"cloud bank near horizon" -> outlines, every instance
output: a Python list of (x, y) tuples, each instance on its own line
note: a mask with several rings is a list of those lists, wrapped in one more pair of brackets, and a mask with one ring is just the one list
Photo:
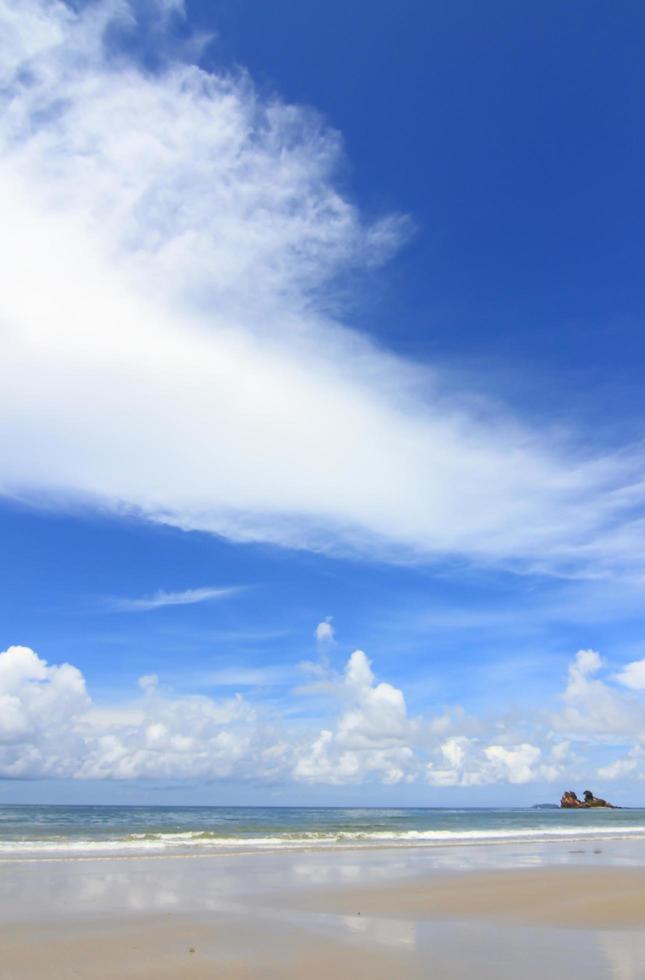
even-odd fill
[[(344, 326), (333, 312), (337, 277), (382, 263), (406, 236), (406, 221), (395, 214), (370, 223), (339, 188), (340, 139), (314, 112), (260, 95), (245, 74), (206, 72), (177, 50), (156, 71), (145, 70), (113, 37), (137, 34), (137, 4), (100, 0), (75, 10), (61, 2), (0, 0), (0, 21), (6, 41), (1, 60), (0, 177), (2, 292), (0, 296), (0, 493), (46, 506), (93, 506), (246, 541), (405, 560), (455, 556), (476, 562), (564, 575), (642, 574), (642, 462), (635, 451), (591, 458), (571, 441), (537, 430), (466, 392), (449, 390), (438, 373), (409, 364)], [(161, 39), (169, 16), (181, 16), (181, 3), (159, 3), (155, 29)]]
[[(571, 665), (566, 685), (548, 709), (528, 714), (520, 721), (502, 716), (485, 719), (466, 715), (458, 705), (439, 708), (427, 716), (409, 716), (403, 690), (376, 678), (366, 653), (354, 650), (339, 673), (326, 666), (316, 690), (301, 690), (301, 696), (324, 691), (329, 701), (328, 722), (325, 727), (299, 726), (241, 695), (213, 697), (202, 694), (177, 694), (164, 688), (156, 674), (143, 676), (130, 700), (108, 705), (92, 702), (82, 671), (70, 664), (50, 665), (28, 647), (13, 646), (0, 653), (0, 778), (149, 779), (232, 779), (263, 784), (324, 784), (328, 785), (425, 783), (436, 788), (577, 781), (581, 778), (645, 779), (645, 725), (642, 699), (597, 676), (604, 665), (595, 650), (579, 651)], [(645, 661), (626, 666), (643, 672)]]

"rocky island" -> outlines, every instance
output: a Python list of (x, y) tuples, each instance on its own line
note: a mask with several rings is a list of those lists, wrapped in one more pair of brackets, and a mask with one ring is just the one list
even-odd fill
[(569, 808), (573, 809), (588, 808), (618, 808), (612, 804), (601, 798), (596, 798), (590, 790), (585, 790), (583, 796), (583, 800), (579, 799), (574, 791), (565, 791), (562, 796), (560, 803), (560, 808)]

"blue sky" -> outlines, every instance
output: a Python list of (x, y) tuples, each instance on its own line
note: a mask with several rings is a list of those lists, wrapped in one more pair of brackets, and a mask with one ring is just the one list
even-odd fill
[(0, 192), (5, 220), (0, 246), (7, 285), (0, 303), (5, 355), (0, 371), (0, 539), (3, 543), (0, 657), (0, 801), (533, 803), (585, 782), (617, 802), (642, 802), (645, 666), (643, 620), (642, 255), (644, 67), (638, 42), (645, 17), (639, 5), (422, 3), (357, 5), (251, 1), (52, 4), (3, 0), (0, 15), (8, 45), (3, 59)]

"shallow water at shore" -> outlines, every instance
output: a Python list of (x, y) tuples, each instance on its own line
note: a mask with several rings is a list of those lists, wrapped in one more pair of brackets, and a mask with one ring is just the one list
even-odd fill
[(606, 810), (419, 808), (174, 807), (4, 806), (0, 808), (0, 858), (28, 856), (126, 854), (201, 853), (206, 851), (308, 849), (312, 847), (426, 846), (491, 842), (645, 839), (645, 809)]

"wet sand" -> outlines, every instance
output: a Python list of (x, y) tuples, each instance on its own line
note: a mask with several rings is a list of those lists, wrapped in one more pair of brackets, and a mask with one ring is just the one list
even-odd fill
[(469, 977), (532, 980), (580, 975), (583, 963), (585, 978), (632, 980), (645, 977), (645, 853), (624, 842), (613, 842), (600, 848), (448, 848), (432, 853), (417, 851), (271, 853), (187, 858), (0, 861), (0, 980), (115, 980), (200, 980), (204, 978), (264, 978), (268, 980), (351, 976), (355, 980), (415, 980), (422, 977), (452, 980)]
[(359, 909), (363, 915), (401, 919), (485, 919), (501, 923), (536, 924), (561, 928), (610, 929), (645, 929), (645, 869), (573, 869), (549, 868), (542, 870), (512, 870), (453, 874), (369, 889), (346, 889), (330, 892), (314, 892), (298, 898), (298, 907), (347, 915)]

